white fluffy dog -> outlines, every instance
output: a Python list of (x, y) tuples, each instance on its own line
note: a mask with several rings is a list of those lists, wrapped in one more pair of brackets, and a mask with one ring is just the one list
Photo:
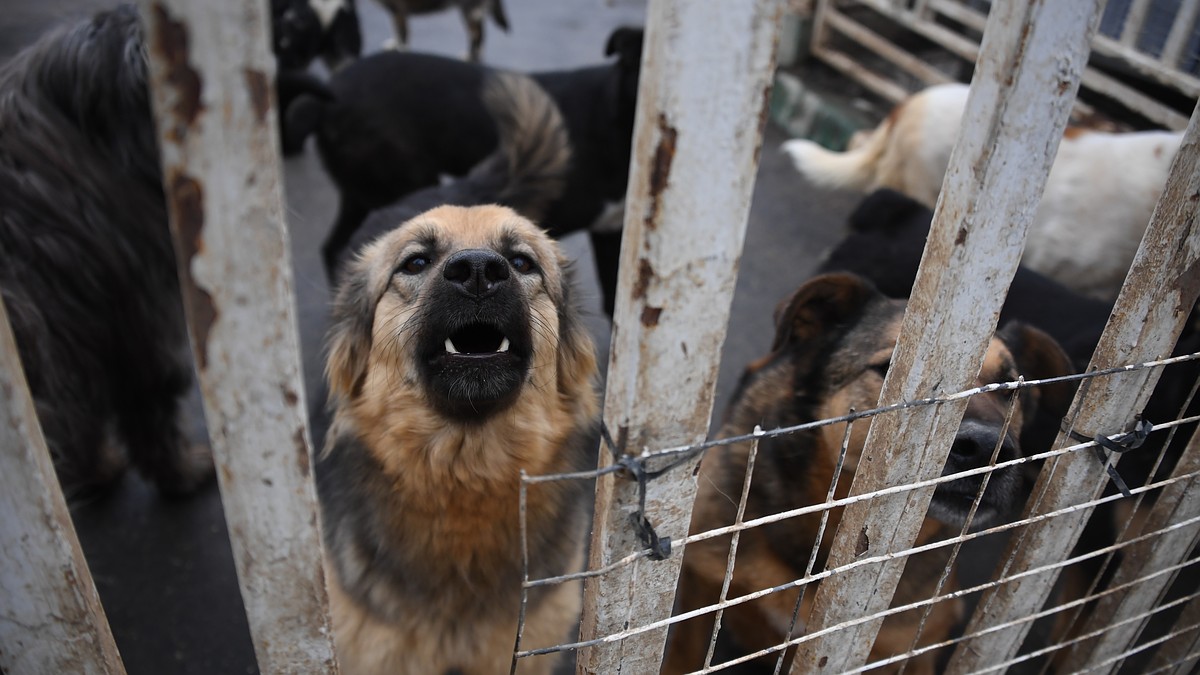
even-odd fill
[[(1182, 134), (1175, 132), (1108, 133), (1068, 127), (1060, 146), (1027, 240), (1023, 264), (1085, 294), (1108, 300), (1116, 298), (1161, 192)], [(782, 144), (799, 172), (816, 185), (867, 192), (885, 187), (903, 192), (933, 208), (957, 137), (968, 93), (967, 85), (947, 84), (930, 87), (901, 102), (876, 129), (855, 136), (845, 153), (832, 152), (808, 140), (794, 139)]]

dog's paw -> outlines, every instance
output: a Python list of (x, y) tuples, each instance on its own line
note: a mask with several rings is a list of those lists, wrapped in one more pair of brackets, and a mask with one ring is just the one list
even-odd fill
[(389, 37), (381, 43), (381, 50), (398, 51), (405, 51), (405, 45), (401, 43), (394, 37)]

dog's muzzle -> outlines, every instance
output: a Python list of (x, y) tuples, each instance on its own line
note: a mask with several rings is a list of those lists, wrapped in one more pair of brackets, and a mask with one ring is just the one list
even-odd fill
[(532, 351), (529, 313), (508, 261), (496, 252), (485, 249), (471, 249), (454, 253), (444, 262), (431, 294), (421, 341), (422, 369), (431, 398), (443, 413), (459, 419), (481, 419), (506, 407), (515, 400), (525, 379)]
[[(999, 445), (996, 462), (1012, 460), (1019, 456), (1019, 447), (1011, 434), (1001, 435), (1001, 427), (969, 419), (963, 421), (956, 436), (942, 474), (949, 475), (989, 465), (993, 453)], [(1019, 467), (1009, 467), (991, 472), (986, 489), (971, 523), (973, 529), (988, 527), (1002, 521), (1011, 514), (1022, 501), (1021, 496), (1023, 477)], [(959, 528), (965, 523), (970, 507), (983, 484), (985, 474), (978, 474), (939, 485), (930, 504), (928, 513), (931, 517)]]

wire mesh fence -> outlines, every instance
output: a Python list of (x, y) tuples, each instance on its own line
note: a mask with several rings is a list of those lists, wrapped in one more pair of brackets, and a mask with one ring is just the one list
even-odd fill
[[(982, 663), (974, 672), (1001, 672), (1010, 668), (1036, 668), (1032, 672), (1078, 672), (1079, 650), (1112, 631), (1134, 628), (1136, 640), (1114, 653), (1101, 655), (1089, 668), (1105, 668), (1128, 662), (1138, 672), (1156, 647), (1197, 629), (1190, 623), (1165, 629), (1146, 625), (1174, 618), (1199, 592), (1187, 578), (1199, 561), (1200, 509), (1190, 507), (1186, 496), (1200, 473), (1193, 432), (1200, 416), (1185, 414), (1193, 405), (1195, 385), (1181, 401), (1177, 418), (1139, 425), (1136, 431), (1113, 438), (1086, 439), (1000, 461), (1001, 435), (983, 465), (924, 481), (850, 495), (844, 466), (856, 464), (862, 446), (852, 447), (854, 426), (910, 407), (931, 407), (999, 392), (1011, 392), (1003, 420), (1010, 425), (1021, 399), (1049, 383), (1077, 383), (1133, 370), (1162, 369), (1200, 362), (1200, 353), (1058, 378), (993, 383), (945, 396), (870, 409), (781, 428), (763, 429), (681, 447), (647, 450), (605, 470), (635, 481), (679, 479), (671, 472), (681, 466), (681, 459), (701, 455), (717, 466), (731, 449), (744, 445), (745, 473), (731, 475), (740, 490), (719, 495), (730, 502), (732, 521), (720, 527), (697, 530), (696, 521), (687, 537), (669, 543), (669, 549), (684, 556), (684, 577), (688, 575), (688, 550), (704, 543), (714, 544), (722, 562), (720, 594), (710, 603), (692, 607), (684, 597), (672, 617), (594, 639), (538, 649), (521, 649), (519, 633), (512, 667), (532, 656), (577, 650), (703, 619), (705, 640), (691, 646), (699, 667), (674, 671), (669, 655), (667, 672), (717, 673), (753, 661), (777, 672), (788, 672), (792, 647), (863, 624), (903, 617), (907, 643), (893, 653), (872, 651), (870, 661), (846, 672), (930, 672), (930, 662), (973, 637), (1026, 624), (1048, 624), (1012, 658)], [(964, 481), (982, 477), (960, 526), (907, 548), (826, 568), (821, 544), (836, 531), (841, 509), (851, 504)], [(1021, 515), (1025, 497), (1034, 502), (1038, 496), (1025, 489), (1006, 518), (980, 525), (974, 520), (991, 476), (1003, 471), (1033, 469), (1071, 455), (1083, 455), (1106, 469), (1113, 483), (1105, 494), (1035, 515)], [(928, 567), (932, 558), (937, 567), (918, 571), (932, 583), (882, 611), (865, 614), (815, 632), (793, 629), (804, 624), (805, 599), (823, 580), (892, 559)], [(803, 494), (811, 477), (805, 474), (755, 478), (756, 459), (766, 453), (793, 450), (785, 445), (762, 449), (762, 443), (841, 426), (832, 476), (821, 500), (783, 511), (746, 518), (753, 485), (780, 483)], [(981, 592), (1035, 576), (1071, 574), (1070, 587), (1059, 590), (1045, 607), (1035, 607), (1015, 621), (968, 634), (958, 627), (932, 627), (934, 609), (949, 603), (976, 603)], [(806, 517), (819, 520), (807, 557), (792, 558), (794, 578), (776, 585), (731, 594), (731, 581), (740, 569), (767, 562), (759, 556), (738, 559), (742, 533), (788, 525)], [(1092, 509), (1100, 536), (1073, 551), (1071, 556), (1034, 569), (1011, 570), (1012, 558), (997, 555), (1002, 538), (1017, 537), (1029, 525)], [(722, 627), (722, 615), (774, 596), (786, 596), (788, 629), (769, 646), (730, 656), (728, 646), (737, 645), (738, 625)], [(1175, 579), (1180, 582), (1155, 605), (1117, 619), (1097, 612), (1098, 605), (1153, 583), (1165, 591)], [(603, 576), (639, 560), (653, 560), (658, 552), (649, 538), (607, 568), (542, 579), (525, 579), (525, 589)], [(602, 471), (572, 474), (523, 477), (523, 490), (546, 481), (595, 480)], [(1156, 565), (1145, 565), (1146, 551), (1170, 547), (1174, 554)], [(1140, 452), (1139, 462), (1123, 474), (1117, 459)], [(1190, 652), (1156, 668), (1166, 671), (1198, 656)], [(796, 672), (810, 672), (811, 665), (795, 664)], [(757, 629), (769, 632), (773, 624), (765, 620)], [(1182, 540), (1189, 545), (1169, 547), (1169, 540)], [(962, 547), (980, 547), (964, 556)]]

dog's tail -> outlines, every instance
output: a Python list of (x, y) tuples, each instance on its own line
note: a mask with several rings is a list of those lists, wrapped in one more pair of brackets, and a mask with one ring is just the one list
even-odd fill
[(570, 166), (572, 151), (566, 125), (556, 104), (536, 82), (524, 75), (497, 72), (489, 76), (483, 91), (484, 103), (497, 124), (500, 146), (474, 168), (465, 179), (473, 192), (483, 200), (496, 202), (510, 207), (536, 222), (540, 222), (550, 204), (562, 195)]
[(892, 120), (888, 118), (845, 152), (833, 152), (807, 139), (794, 139), (782, 143), (782, 150), (789, 155), (795, 167), (807, 180), (821, 187), (866, 191), (871, 188), (878, 168), (878, 163), (890, 141)]
[(278, 103), (283, 113), (281, 134), (285, 154), (293, 154), (301, 149), (306, 139), (315, 132), (320, 123), (326, 104), (336, 97), (325, 82), (306, 71), (282, 70), (277, 74), (277, 87)]

